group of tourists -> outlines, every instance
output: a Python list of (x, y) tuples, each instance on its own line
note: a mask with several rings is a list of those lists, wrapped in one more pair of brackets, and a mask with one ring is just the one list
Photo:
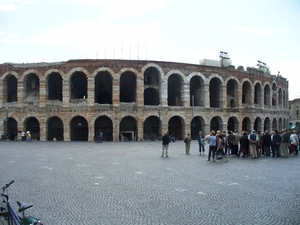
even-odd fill
[(200, 155), (204, 153), (204, 145), (209, 143), (208, 161), (212, 160), (215, 161), (224, 157), (227, 162), (227, 156), (234, 157), (250, 157), (254, 159), (258, 158), (262, 155), (276, 157), (287, 157), (291, 156), (298, 155), (298, 153), (300, 138), (294, 131), (289, 131), (285, 128), (280, 134), (277, 130), (271, 131), (271, 133), (267, 130), (262, 133), (260, 131), (256, 132), (254, 129), (250, 134), (246, 131), (242, 131), (241, 135), (236, 131), (230, 131), (224, 132), (216, 131), (211, 131), (209, 135), (204, 136), (200, 130), (198, 138), (199, 147), (199, 151)]
[[(208, 157), (207, 161), (216, 161), (225, 158), (226, 163), (228, 161), (228, 157), (240, 157), (244, 158), (249, 157), (253, 159), (258, 158), (263, 155), (270, 157), (286, 157), (298, 155), (300, 139), (300, 135), (297, 135), (293, 130), (289, 131), (285, 129), (280, 132), (276, 130), (270, 132), (267, 130), (262, 133), (260, 131), (256, 132), (254, 129), (251, 133), (244, 131), (240, 134), (236, 131), (216, 131), (212, 130), (206, 137), (200, 130), (197, 140), (199, 145), (199, 155), (205, 155), (205, 145), (209, 144), (208, 153)], [(168, 146), (170, 142), (170, 135), (166, 132), (162, 138), (162, 153), (161, 157), (168, 156)], [(185, 153), (190, 154), (191, 141), (193, 141), (192, 140), (189, 133), (184, 139), (185, 147)]]

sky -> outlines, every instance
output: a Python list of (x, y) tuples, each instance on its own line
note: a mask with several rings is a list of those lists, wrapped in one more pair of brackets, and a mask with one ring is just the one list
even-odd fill
[(228, 52), (234, 66), (253, 67), (257, 67), (258, 60), (266, 63), (272, 73), (277, 76), (278, 72), (289, 81), (289, 101), (300, 97), (299, 79), (300, 51), (300, 0), (153, 0), (10, 0), (0, 0), (0, 64), (9, 62), (16, 63), (49, 62), (67, 61), (73, 59), (123, 59), (167, 61), (198, 64), (201, 59), (219, 60), (220, 51)]

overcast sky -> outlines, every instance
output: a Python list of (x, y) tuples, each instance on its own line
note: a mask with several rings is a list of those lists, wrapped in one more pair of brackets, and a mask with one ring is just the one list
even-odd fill
[(256, 67), (257, 59), (265, 62), (269, 67), (272, 74), (277, 74), (279, 70), (281, 75), (289, 80), (289, 100), (300, 98), (299, 80), (300, 50), (300, 0), (150, 0), (38, 0), (0, 0), (0, 63), (10, 62), (17, 63), (66, 61), (70, 59), (131, 59), (169, 61), (198, 64), (200, 59), (208, 59), (219, 60), (219, 51), (229, 52), (233, 66)]

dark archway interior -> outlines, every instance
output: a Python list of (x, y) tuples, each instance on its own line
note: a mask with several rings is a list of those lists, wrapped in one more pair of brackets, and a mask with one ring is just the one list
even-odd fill
[(218, 119), (215, 117), (213, 118), (212, 118), (210, 126), (210, 130), (214, 130), (215, 132), (221, 129), (220, 128), (220, 127)]
[(234, 131), (236, 130), (235, 125), (234, 119), (232, 118), (230, 118), (228, 119), (227, 130)]
[(86, 75), (82, 72), (76, 72), (72, 75), (71, 82), (71, 99), (83, 99), (88, 97), (87, 92), (87, 79)]
[(191, 138), (195, 140), (198, 138), (199, 132), (200, 131), (204, 130), (203, 129), (202, 124), (200, 118), (196, 117), (191, 121)]
[(95, 103), (104, 104), (112, 104), (112, 78), (110, 74), (106, 71), (104, 71), (98, 73), (95, 79)]
[(213, 107), (218, 108), (220, 104), (220, 89), (218, 80), (215, 78), (213, 78), (210, 82), (209, 86), (210, 98), (210, 107)]
[(120, 123), (120, 137), (123, 136), (123, 138), (124, 139), (120, 138), (121, 140), (126, 140), (131, 141), (135, 139), (136, 136), (137, 138), (137, 126), (135, 118), (128, 116), (122, 119)]
[(159, 118), (158, 118), (155, 116), (150, 116), (145, 120), (143, 130), (143, 136), (145, 140), (149, 140), (160, 139), (160, 127)]
[(148, 88), (144, 90), (144, 105), (159, 105), (159, 95), (157, 90), (153, 88)]
[(7, 135), (6, 139), (7, 138), (10, 140), (15, 140), (15, 136), (18, 135), (17, 121), (16, 120), (12, 118), (8, 118), (7, 121)]
[(176, 139), (182, 140), (183, 138), (182, 127), (182, 123), (180, 118), (176, 116), (174, 117), (172, 117), (169, 121), (168, 129), (170, 134), (174, 134)]
[(48, 100), (57, 100), (62, 101), (62, 78), (60, 74), (55, 72), (49, 75), (48, 82)]
[(40, 84), (38, 76), (35, 74), (29, 74), (26, 81), (26, 95), (27, 101), (32, 102), (39, 99), (39, 92)]
[(102, 116), (96, 119), (94, 127), (95, 133), (95, 135), (99, 135), (100, 131), (103, 133), (103, 141), (113, 141), (113, 125), (111, 119), (105, 116)]
[(80, 116), (77, 116), (72, 119), (70, 126), (70, 134), (71, 141), (88, 141), (88, 125), (86, 119)]
[(130, 72), (125, 72), (121, 75), (120, 82), (120, 102), (125, 102), (129, 103), (132, 102), (136, 102), (136, 76), (134, 73)]
[(181, 95), (181, 81), (179, 75), (175, 74), (174, 74), (170, 76), (168, 80), (168, 105), (171, 106), (182, 106)]
[(40, 125), (37, 119), (33, 117), (29, 118), (26, 122), (26, 131), (30, 131), (31, 133), (31, 139), (34, 140), (40, 140)]
[(190, 106), (203, 106), (203, 103), (201, 99), (201, 89), (202, 83), (199, 77), (193, 77), (190, 82)]
[(63, 141), (64, 139), (64, 135), (63, 130), (64, 132), (63, 125), (63, 124), (60, 118), (58, 117), (53, 117), (49, 119), (48, 124), (48, 135), (47, 140), (51, 141), (55, 138), (59, 141)]
[(9, 102), (17, 102), (17, 82), (18, 82), (15, 76), (9, 76), (9, 78), (7, 80), (7, 97), (6, 101)]

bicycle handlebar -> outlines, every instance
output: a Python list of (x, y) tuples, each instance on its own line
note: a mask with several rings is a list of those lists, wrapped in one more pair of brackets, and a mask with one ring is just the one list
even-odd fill
[(14, 183), (14, 180), (11, 181), (3, 187), (2, 188), (3, 191), (9, 187), (10, 185)]

